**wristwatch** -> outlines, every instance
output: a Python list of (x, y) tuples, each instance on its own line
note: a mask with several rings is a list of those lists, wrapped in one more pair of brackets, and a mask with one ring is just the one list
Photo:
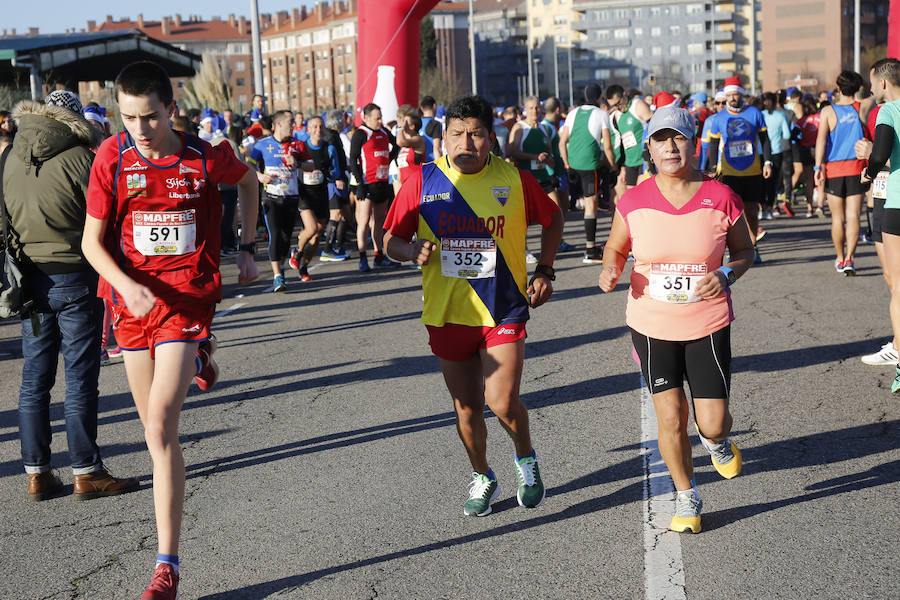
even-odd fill
[(255, 241), (247, 244), (239, 244), (239, 251), (243, 251), (248, 252), (251, 256), (255, 256)]
[(736, 281), (736, 277), (733, 269), (723, 265), (716, 270), (722, 273), (725, 277), (726, 283), (726, 287), (730, 287)]
[(552, 266), (541, 264), (537, 264), (534, 271), (535, 274), (540, 274), (545, 276), (551, 281), (555, 281), (555, 270)]

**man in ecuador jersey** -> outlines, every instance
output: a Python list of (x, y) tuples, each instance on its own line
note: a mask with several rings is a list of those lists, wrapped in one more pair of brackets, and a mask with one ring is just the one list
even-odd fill
[[(525, 322), (528, 318), (528, 308), (542, 305), (552, 295), (553, 263), (562, 232), (562, 220), (558, 209), (531, 174), (492, 156), (490, 150), (495, 142), (490, 105), (480, 96), (465, 96), (449, 104), (443, 142), (448, 154), (417, 169), (403, 185), (385, 223), (385, 248), (392, 258), (414, 261), (422, 267), (425, 301), (422, 318), (429, 332), (431, 348), (440, 359), (443, 374), (456, 408), (458, 431), (474, 470), (463, 514), (481, 517), (491, 512), (491, 502), (500, 495), (499, 484), (486, 459), (486, 428), (483, 415), (485, 401), (498, 416), (515, 444), (519, 505), (533, 508), (543, 501), (544, 489), (530, 436), (527, 411), (518, 395), (524, 355)], [(540, 260), (529, 283), (526, 272), (525, 241), (529, 221), (543, 225)]]
[(102, 278), (98, 294), (109, 300), (114, 316), (116, 337), (124, 351), (125, 370), (153, 463), (153, 485), (158, 544), (157, 567), (142, 600), (176, 598), (179, 576), (178, 548), (184, 501), (185, 471), (178, 433), (179, 414), (192, 379), (203, 391), (211, 388), (218, 376), (218, 368), (211, 356), (216, 346), (209, 333), (215, 304), (222, 296), (219, 271), (221, 204), (217, 184), (237, 184), (241, 206), (242, 242), (237, 262), (240, 269), (239, 283), (247, 283), (259, 276), (253, 258), (258, 198), (257, 177), (225, 146), (213, 147), (194, 136), (176, 133), (169, 126), (176, 109), (169, 75), (155, 62), (136, 62), (125, 67), (116, 78), (115, 92), (125, 131), (106, 140), (98, 149), (91, 171), (82, 246), (86, 258)]

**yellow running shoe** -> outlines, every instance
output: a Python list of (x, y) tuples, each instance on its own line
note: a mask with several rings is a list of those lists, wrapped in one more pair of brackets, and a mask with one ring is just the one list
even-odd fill
[(713, 447), (710, 451), (711, 460), (713, 465), (719, 474), (726, 479), (730, 479), (735, 477), (740, 473), (742, 465), (742, 456), (740, 451), (731, 439), (726, 438), (718, 447)]
[(735, 477), (740, 473), (742, 465), (742, 459), (741, 452), (730, 438), (728, 438), (716, 444), (704, 437), (695, 422), (695, 427), (702, 445), (705, 447), (710, 454), (712, 463), (719, 474), (726, 479), (730, 479)]
[(684, 491), (676, 491), (675, 504), (675, 514), (672, 519), (669, 528), (670, 530), (681, 533), (690, 532), (695, 534), (701, 532), (701, 519), (702, 501), (698, 494), (693, 490), (686, 490)]

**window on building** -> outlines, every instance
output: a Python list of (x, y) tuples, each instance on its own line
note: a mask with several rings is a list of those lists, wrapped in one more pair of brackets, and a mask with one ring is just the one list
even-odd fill
[(628, 19), (630, 15), (630, 10), (628, 9), (616, 9), (615, 12), (615, 18), (618, 19)]
[(644, 55), (644, 49), (640, 47), (636, 47), (634, 50), (634, 57), (637, 58), (642, 58)]
[(661, 52), (662, 48), (659, 46), (653, 46), (651, 49), (651, 55), (655, 57), (661, 56)]
[(304, 55), (304, 62), (309, 63), (310, 59), (310, 57), (308, 53), (307, 53), (305, 54)]
[(687, 46), (687, 54), (692, 55), (700, 55), (704, 54), (705, 49), (705, 45), (702, 43), (688, 43)]
[(568, 19), (567, 16), (563, 15), (558, 15), (554, 17), (554, 25), (564, 25), (568, 23)]
[(593, 32), (595, 35), (595, 39), (602, 40), (610, 40), (610, 30), (606, 29), (598, 29)]
[(177, 86), (179, 89), (183, 89), (184, 87), (184, 80), (178, 80), (177, 85)]
[(352, 83), (348, 83), (347, 86), (347, 91), (348, 93), (352, 93), (353, 91), (353, 85)]
[(346, 73), (349, 74), (353, 72), (353, 67), (352, 63), (348, 63), (347, 65), (346, 63)]
[(616, 48), (614, 51), (614, 57), (617, 59), (624, 59), (628, 57), (628, 49), (626, 48)]
[(608, 69), (595, 69), (594, 74), (595, 79), (604, 80), (609, 79), (611, 75), (611, 71)]
[(704, 12), (704, 8), (703, 4), (699, 3), (694, 3), (685, 5), (685, 11), (687, 15), (698, 14)]
[(642, 14), (643, 14), (642, 8), (634, 8), (633, 10), (633, 14), (635, 18), (642, 18)]
[(669, 28), (669, 35), (672, 36), (679, 36), (680, 34), (680, 26), (678, 25), (670, 25)]
[(690, 35), (702, 35), (704, 32), (704, 28), (703, 24), (696, 23), (692, 23), (687, 25), (687, 33)]
[(681, 46), (679, 45), (671, 45), (669, 51), (670, 55), (675, 56), (680, 55), (681, 53)]
[(662, 13), (661, 7), (650, 7), (649, 12), (651, 17), (659, 17), (663, 14)]
[(555, 36), (554, 39), (557, 44), (567, 44), (568, 42), (568, 35), (561, 34)]
[(650, 36), (653, 37), (659, 37), (661, 36), (662, 28), (658, 26), (655, 26), (650, 28)]
[(636, 27), (632, 29), (635, 38), (642, 38), (644, 34), (644, 32), (643, 27)]
[(236, 78), (235, 83), (237, 87), (242, 87), (246, 85), (246, 81), (245, 78)]
[(311, 88), (306, 88), (305, 96), (308, 98), (311, 97)]
[(336, 49), (336, 55), (338, 56), (342, 56), (343, 54), (343, 46), (338, 46)]
[(245, 71), (246, 69), (246, 62), (244, 61), (235, 61), (233, 68), (234, 71), (238, 72)]
[(624, 67), (622, 68), (615, 68), (614, 73), (615, 77), (626, 78), (630, 77), (631, 73), (629, 68)]
[(617, 39), (627, 39), (630, 37), (629, 34), (629, 30), (625, 29), (618, 29), (614, 31), (614, 38)]
[(541, 27), (542, 22), (540, 17), (535, 17), (533, 20), (533, 26), (536, 27)]
[(338, 65), (338, 74), (341, 75), (342, 75), (344, 71), (343, 69), (343, 65)]
[(295, 58), (292, 54), (289, 59), (289, 63), (290, 65), (294, 65), (295, 63)]

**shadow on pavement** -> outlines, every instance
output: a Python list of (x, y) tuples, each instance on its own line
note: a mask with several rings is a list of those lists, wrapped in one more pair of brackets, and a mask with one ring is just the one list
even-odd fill
[[(98, 442), (102, 459), (106, 461), (112, 457), (138, 452), (147, 451), (146, 443), (142, 440), (136, 443), (120, 444), (103, 444), (101, 438)], [(0, 477), (5, 477), (24, 474), (24, 468), (20, 458), (8, 461), (0, 462)], [(220, 429), (181, 435), (179, 443), (184, 444), (197, 440), (210, 438), (227, 433), (229, 429)], [(55, 469), (68, 469), (71, 463), (67, 452), (56, 452), (51, 455), (51, 466)], [(139, 478), (142, 482), (151, 480), (151, 475), (144, 475)], [(111, 464), (113, 473), (123, 476), (121, 472), (114, 469), (115, 465)], [(130, 474), (126, 476), (137, 476)]]
[[(330, 575), (513, 533), (586, 515), (605, 509), (642, 500), (644, 484), (642, 480), (624, 486), (609, 495), (591, 498), (551, 514), (539, 514), (543, 509), (536, 509), (537, 516), (513, 523), (440, 541), (400, 550), (229, 591), (203, 596), (203, 600), (223, 600), (261, 597), (299, 587)], [(900, 445), (900, 438), (895, 431), (900, 421), (894, 420), (780, 441), (747, 449), (743, 476), (761, 472), (827, 464), (893, 450)], [(703, 514), (704, 527), (707, 531), (726, 526), (739, 520), (795, 504), (900, 481), (900, 461), (893, 461), (856, 474), (837, 477), (813, 484), (806, 488), (810, 493), (779, 500)], [(548, 488), (547, 503), (552, 506), (552, 497), (610, 482), (634, 479), (643, 471), (643, 457), (637, 456), (580, 477), (560, 486)], [(513, 508), (516, 500), (508, 498), (493, 505), (496, 512)], [(452, 420), (450, 413), (425, 418)]]

